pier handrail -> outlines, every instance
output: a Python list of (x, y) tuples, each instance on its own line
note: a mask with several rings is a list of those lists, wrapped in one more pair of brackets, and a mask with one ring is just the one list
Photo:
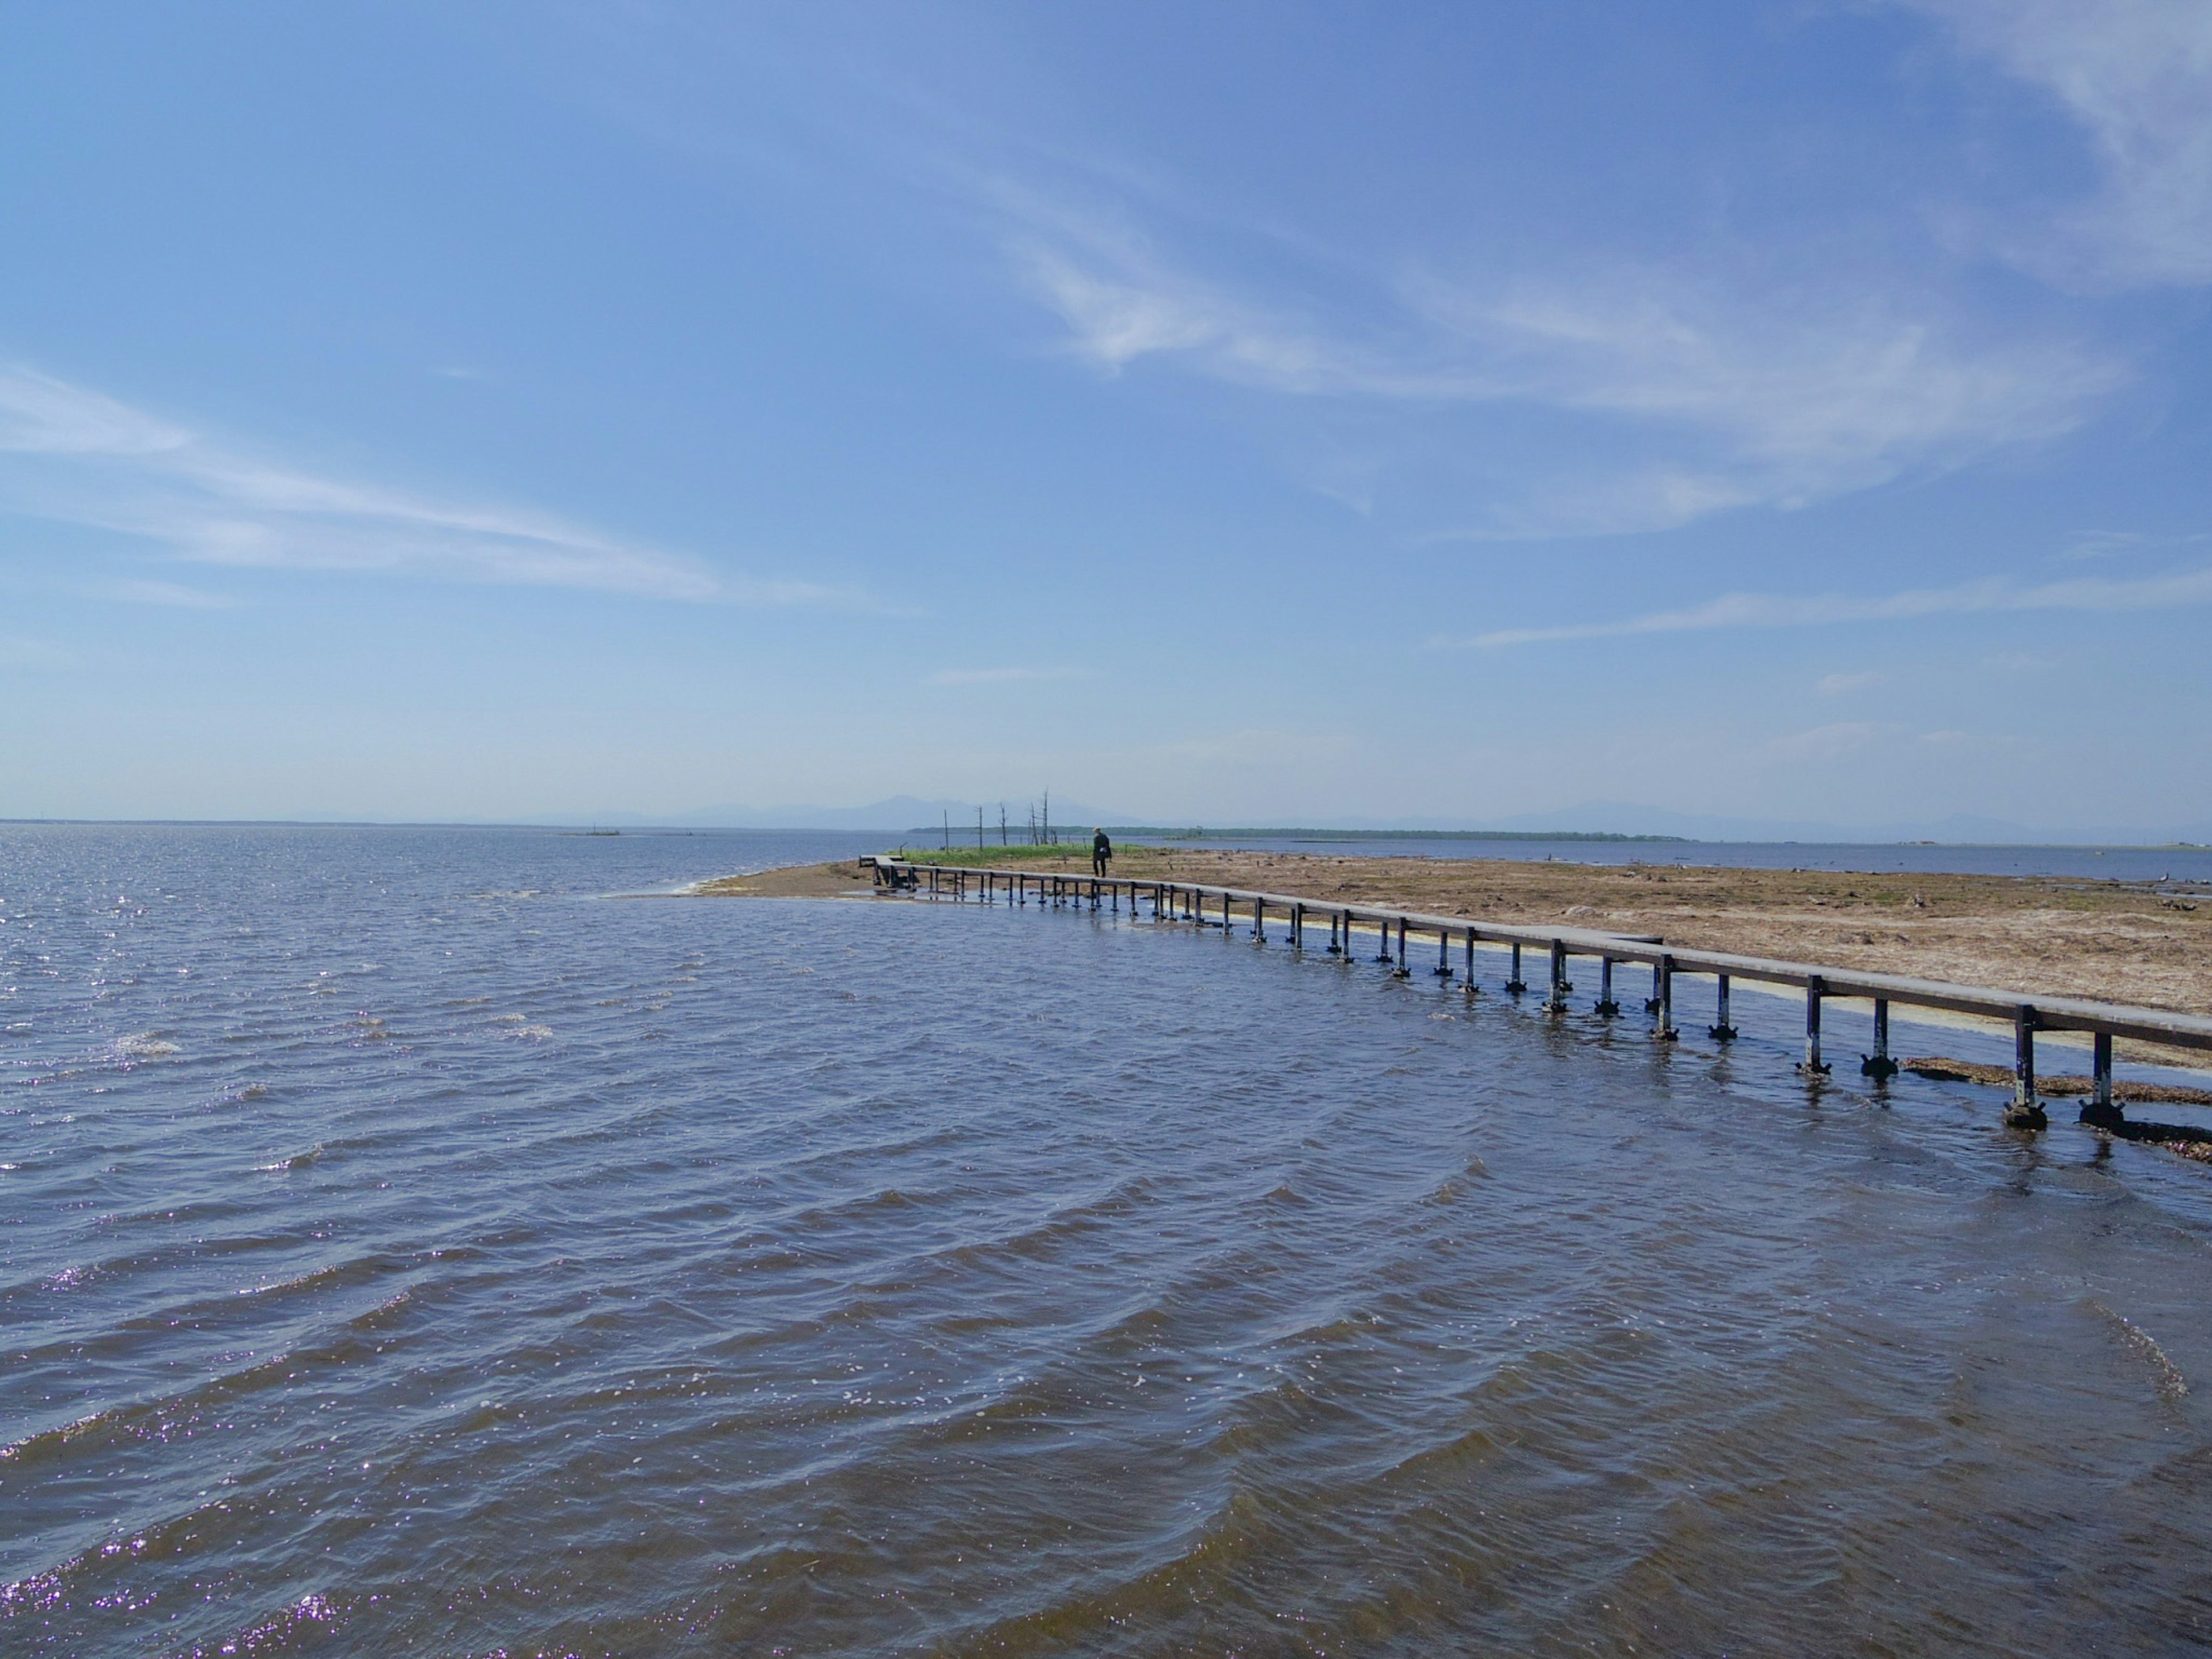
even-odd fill
[(885, 864), (977, 877), (1035, 881), (1056, 879), (1133, 890), (1159, 889), (1221, 901), (1304, 911), (1480, 942), (1562, 946), (1567, 954), (1666, 967), (1671, 973), (1705, 974), (1814, 990), (1823, 998), (1872, 1000), (1987, 1018), (2049, 1032), (2066, 1030), (2212, 1051), (2212, 1018), (2073, 998), (2051, 996), (1674, 946), (1643, 938), (1587, 928), (1559, 928), (1492, 921), (1163, 878), (1095, 877), (1079, 872), (933, 864), (925, 860), (883, 860)]

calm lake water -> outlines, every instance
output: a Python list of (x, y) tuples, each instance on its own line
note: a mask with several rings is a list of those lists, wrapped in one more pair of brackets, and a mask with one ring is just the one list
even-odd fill
[(0, 1653), (40, 1654), (2174, 1654), (2212, 1639), (2212, 1172), (2063, 1123), (2039, 1139), (2002, 1132), (1990, 1092), (1904, 1079), (1879, 1100), (1844, 1075), (1813, 1091), (1789, 1074), (1794, 1006), (1741, 999), (1741, 1043), (1653, 1045), (1643, 1020), (1566, 1018), (1237, 937), (1037, 908), (604, 897), (863, 846), (872, 838), (741, 835), (599, 840), (539, 831), (10, 828), (0, 846)]

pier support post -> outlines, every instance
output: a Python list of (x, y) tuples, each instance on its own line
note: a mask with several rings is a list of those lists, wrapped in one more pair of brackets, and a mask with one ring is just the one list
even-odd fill
[(1544, 1007), (1550, 1013), (1565, 1013), (1568, 1007), (1567, 998), (1568, 986), (1565, 948), (1562, 940), (1553, 939), (1549, 951), (1550, 993)]
[(1438, 931), (1439, 952), (1437, 964), (1434, 971), (1435, 975), (1448, 981), (1454, 975), (1449, 961), (1449, 934), (1448, 930), (1440, 927)]
[(1674, 966), (1671, 956), (1662, 956), (1654, 967), (1655, 994), (1651, 1003), (1657, 1018), (1653, 1036), (1655, 1041), (1670, 1042), (1679, 1041), (1679, 1033), (1672, 1023), (1672, 986)]
[(1521, 942), (1516, 941), (1510, 945), (1510, 966), (1509, 981), (1504, 988), (1509, 994), (1517, 997), (1528, 989), (1522, 975), (1522, 947)]
[(1821, 1006), (1825, 993), (1825, 982), (1816, 975), (1808, 980), (1806, 990), (1805, 1057), (1798, 1070), (1808, 1078), (1826, 1075), (1832, 1069), (1821, 1059)]
[(1470, 996), (1476, 994), (1479, 989), (1475, 960), (1476, 943), (1476, 930), (1471, 927), (1467, 930), (1464, 951), (1464, 972), (1463, 983), (1466, 993)]
[(1289, 943), (1295, 949), (1303, 949), (1303, 926), (1304, 908), (1302, 903), (1294, 902), (1291, 907), (1289, 925)]
[[(1407, 924), (1404, 916), (1398, 917), (1395, 961), (1394, 976), (1400, 978), (1409, 977), (1410, 971), (1407, 961)], [(1386, 951), (1388, 936), (1386, 928)]]
[(1392, 960), (1389, 939), (1389, 925), (1387, 919), (1378, 919), (1376, 924), (1378, 931), (1378, 952), (1374, 960), (1379, 963), (1389, 964)]
[(1264, 901), (1255, 897), (1253, 902), (1254, 921), (1254, 939), (1255, 943), (1264, 943), (1266, 936), (1264, 930)]
[(2014, 1098), (2003, 1115), (2007, 1127), (2039, 1131), (2048, 1127), (2047, 1116), (2037, 1097), (2034, 1036), (2039, 1023), (2033, 1006), (2023, 1004), (2015, 1013), (2015, 1056)]
[(1899, 1067), (1890, 1054), (1889, 1000), (1878, 998), (1874, 1002), (1875, 1049), (1873, 1054), (1863, 1056), (1862, 1073), (1879, 1083), (1897, 1076)]
[(1726, 1042), (1734, 1040), (1740, 1035), (1731, 1023), (1731, 986), (1729, 975), (1721, 974), (1717, 976), (1717, 1006), (1716, 1022), (1709, 1030), (1709, 1034), (1715, 1041)]
[(1613, 958), (1604, 955), (1601, 959), (1601, 978), (1599, 997), (1593, 1012), (1601, 1018), (1613, 1018), (1620, 1012), (1619, 1006), (1613, 994)]
[(1338, 913), (1332, 913), (1330, 919), (1330, 941), (1328, 950), (1328, 954), (1334, 956), (1340, 954), (1341, 950), (1339, 935), (1340, 918)]
[(2124, 1111), (2112, 1097), (2112, 1039), (2109, 1032), (2097, 1032), (2093, 1038), (2093, 1092), (2080, 1111), (2080, 1121), (2099, 1127), (2116, 1130), (2124, 1122)]

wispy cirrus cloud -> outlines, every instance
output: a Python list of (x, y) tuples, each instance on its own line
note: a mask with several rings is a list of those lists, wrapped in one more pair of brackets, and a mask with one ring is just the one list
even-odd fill
[(1829, 594), (1802, 596), (1743, 592), (1725, 594), (1697, 605), (1623, 618), (1586, 621), (1546, 627), (1496, 629), (1457, 638), (1439, 636), (1429, 641), (1434, 647), (1486, 648), (1727, 629), (1808, 627), (1999, 611), (2062, 611), (2112, 612), (2212, 604), (2212, 568), (2133, 580), (2081, 579), (2028, 586), (1996, 577), (1948, 587), (1916, 589), (1874, 597)]
[(76, 660), (69, 652), (47, 641), (23, 636), (0, 635), (0, 666), (38, 667), (66, 665)]
[[(1528, 404), (1588, 416), (1656, 441), (1661, 458), (1604, 462), (1534, 483), (1469, 536), (1595, 533), (1673, 526), (1725, 508), (1755, 504), (1794, 507), (1919, 471), (1950, 469), (2002, 447), (2045, 441), (2070, 431), (2133, 374), (2124, 356), (2056, 331), (1997, 333), (1969, 326), (1929, 293), (1863, 282), (1766, 283), (1748, 274), (1619, 264), (1563, 276), (1497, 281), (1419, 270), (1372, 271), (1356, 325), (1323, 306), (1262, 298), (1180, 266), (1146, 235), (1109, 216), (1089, 216), (1009, 187), (996, 198), (1018, 222), (1004, 244), (1024, 287), (1065, 325), (1070, 354), (1112, 375), (1150, 358), (1212, 380), (1294, 398), (1358, 400), (1430, 411), (1455, 406)], [(1617, 452), (1618, 439), (1593, 434), (1593, 453)]]
[(2103, 176), (2095, 195), (2061, 208), (2032, 240), (2002, 234), (1997, 239), (2020, 264), (2060, 280), (2122, 286), (2212, 283), (2212, 8), (2197, 0), (1900, 0), (1900, 3), (1946, 21), (1964, 47), (2047, 94), (2088, 137)]
[(1075, 667), (1004, 667), (937, 670), (926, 677), (925, 684), (944, 686), (961, 686), (1030, 682), (1060, 681), (1094, 678), (1094, 671)]
[(1847, 672), (1833, 672), (1821, 678), (1815, 684), (1815, 690), (1824, 696), (1839, 696), (1869, 687), (1881, 682), (1884, 677), (1873, 670)]
[(82, 584), (75, 590), (83, 597), (98, 600), (191, 610), (219, 610), (233, 608), (237, 602), (232, 597), (168, 581), (139, 579), (114, 579)]
[[(218, 441), (91, 390), (29, 369), (0, 368), (0, 509), (132, 535), (200, 564), (318, 571), (387, 571), (468, 581), (572, 587), (667, 599), (767, 605), (866, 605), (866, 596), (854, 590), (804, 581), (726, 575), (701, 561), (618, 539), (556, 515), (522, 507), (456, 503), (296, 469)], [(155, 603), (196, 604), (175, 584), (143, 583), (112, 596)]]

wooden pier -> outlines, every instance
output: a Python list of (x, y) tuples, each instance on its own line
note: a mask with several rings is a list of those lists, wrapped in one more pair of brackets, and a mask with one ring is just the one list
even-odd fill
[(1509, 952), (1508, 994), (1523, 994), (1523, 951), (1542, 952), (1549, 981), (1543, 1008), (1557, 1015), (1570, 1012), (1570, 963), (1577, 957), (1600, 963), (1600, 991), (1591, 1011), (1604, 1018), (1617, 1016), (1613, 969), (1624, 963), (1650, 969), (1652, 986), (1644, 1005), (1656, 1041), (1674, 1041), (1674, 979), (1683, 975), (1711, 978), (1715, 984), (1714, 1040), (1731, 1041), (1730, 990), (1735, 980), (1802, 990), (1806, 1018), (1802, 1075), (1817, 1079), (1831, 1072), (1820, 1043), (1823, 1005), (1841, 999), (1872, 1003), (1875, 1052), (1863, 1057), (1861, 1072), (1879, 1082), (1897, 1073), (1889, 1048), (1889, 1013), (1893, 1004), (1964, 1014), (2008, 1024), (2014, 1033), (2014, 1089), (2005, 1121), (2027, 1130), (2048, 1127), (2036, 1087), (2036, 1036), (2042, 1032), (2083, 1033), (2093, 1040), (2093, 1090), (2080, 1115), (2083, 1121), (2110, 1127), (2124, 1121), (2113, 1092), (2113, 1041), (2121, 1038), (2212, 1053), (2212, 1018), (2069, 998), (2031, 999), (1995, 989), (1725, 953), (1670, 948), (1658, 937), (1497, 923), (1194, 883), (945, 866), (887, 857), (872, 860), (879, 884), (936, 899), (1121, 909), (1152, 919), (1235, 931), (1240, 910), (1256, 940), (1265, 941), (1271, 917), (1292, 946), (1305, 947), (1307, 929), (1328, 926), (1327, 952), (1350, 961), (1354, 932), (1371, 933), (1377, 943), (1376, 959), (1402, 978), (1412, 975), (1411, 940), (1434, 938), (1438, 951), (1432, 975), (1477, 994), (1475, 951), (1480, 945), (1502, 947)]

